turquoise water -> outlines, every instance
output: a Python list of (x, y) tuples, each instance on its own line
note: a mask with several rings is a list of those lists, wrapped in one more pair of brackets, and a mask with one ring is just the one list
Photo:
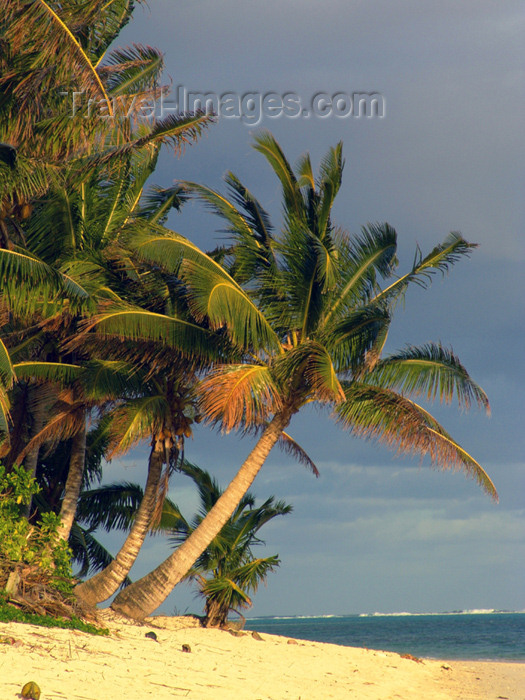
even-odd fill
[(247, 619), (245, 629), (301, 639), (406, 653), (421, 657), (445, 659), (472, 659), (525, 661), (525, 613), (512, 613), (491, 611), (477, 612), (464, 612), (429, 614), (411, 614), (405, 613), (386, 615), (381, 614), (340, 616), (253, 618)]

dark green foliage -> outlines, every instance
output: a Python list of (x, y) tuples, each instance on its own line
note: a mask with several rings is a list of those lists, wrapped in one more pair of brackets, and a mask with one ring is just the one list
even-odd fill
[(71, 552), (66, 542), (55, 537), (59, 518), (53, 513), (43, 513), (38, 523), (32, 526), (24, 516), (23, 510), (33, 495), (39, 490), (35, 480), (21, 467), (14, 466), (11, 472), (7, 473), (4, 466), (0, 464), (0, 582), (7, 580), (8, 573), (20, 566), (36, 567), (48, 585), (67, 594), (72, 588), (70, 559)]

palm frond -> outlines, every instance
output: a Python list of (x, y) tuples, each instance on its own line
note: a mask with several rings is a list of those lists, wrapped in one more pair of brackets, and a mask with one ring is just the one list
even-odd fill
[(131, 527), (143, 497), (143, 489), (137, 484), (129, 482), (121, 482), (101, 486), (97, 488), (81, 492), (77, 508), (77, 520), (92, 531), (102, 528), (109, 532), (114, 529), (128, 531)]
[(224, 431), (228, 432), (241, 426), (251, 427), (256, 426), (267, 420), (269, 415), (275, 413), (281, 406), (280, 392), (274, 381), (269, 368), (263, 365), (229, 365), (217, 367), (207, 374), (198, 387), (200, 409), (209, 422), (219, 423)]
[(235, 581), (243, 588), (255, 592), (260, 582), (265, 580), (268, 573), (274, 570), (279, 566), (280, 562), (277, 554), (269, 557), (255, 559), (241, 567), (235, 573)]
[(307, 187), (314, 191), (315, 191), (316, 185), (312, 167), (310, 155), (308, 152), (300, 156), (296, 164), (295, 170), (298, 176), (297, 184), (299, 188)]
[[(75, 521), (72, 527), (69, 539), (69, 544), (73, 553), (73, 562), (80, 566), (80, 570), (76, 574), (77, 577), (82, 578), (86, 576), (91, 575), (106, 568), (114, 559), (110, 552), (94, 537), (92, 533), (81, 526)], [(129, 585), (131, 581), (127, 576), (121, 587)]]
[[(107, 92), (92, 62), (77, 33), (81, 34), (86, 26), (85, 12), (83, 22), (77, 8), (71, 6), (64, 8), (46, 0), (31, 2), (24, 0), (9, 0), (6, 18), (6, 38), (18, 55), (27, 55), (36, 44), (39, 51), (34, 53), (30, 71), (18, 87), (16, 94), (22, 100), (27, 99), (30, 93), (34, 95), (47, 88), (52, 89), (52, 78), (60, 84), (67, 84), (66, 69), (68, 76), (75, 75), (77, 88), (88, 92), (90, 96), (109, 101)], [(4, 79), (12, 77), (8, 74)]]
[(152, 186), (144, 196), (141, 202), (141, 207), (139, 212), (139, 216), (146, 218), (149, 224), (163, 223), (172, 207), (179, 210), (182, 205), (188, 198), (187, 191), (180, 185), (177, 184), (171, 187), (167, 188)]
[(208, 264), (203, 265), (194, 261), (184, 260), (182, 271), (183, 277), (190, 290), (189, 304), (192, 312), (198, 320), (208, 320), (214, 330), (224, 329), (235, 345), (242, 348), (251, 348), (255, 350), (274, 350), (280, 347), (279, 338), (261, 311), (244, 290), (224, 271), (211, 271)]
[(247, 220), (229, 200), (218, 192), (210, 188), (194, 182), (188, 181), (181, 181), (180, 184), (184, 190), (205, 204), (207, 208), (225, 220), (228, 225), (228, 231), (242, 237), (243, 240), (252, 240), (254, 233), (250, 224)]
[(311, 470), (316, 477), (319, 477), (320, 473), (316, 465), (302, 447), (287, 433), (283, 431), (279, 439), (277, 444), (280, 449), (291, 456)]
[(317, 224), (318, 234), (321, 239), (324, 239), (330, 224), (330, 213), (336, 196), (340, 188), (342, 179), (342, 174), (344, 166), (344, 161), (342, 157), (342, 142), (339, 142), (335, 147), (331, 147), (321, 161), (319, 181), (320, 199), (319, 209), (317, 215)]
[(63, 294), (74, 302), (89, 301), (89, 294), (85, 289), (69, 276), (61, 273), (44, 262), (26, 251), (0, 249), (0, 289), (5, 295), (8, 305), (20, 314), (24, 312), (31, 313), (40, 305), (45, 305), (55, 300), (56, 295)]
[(69, 405), (63, 403), (61, 408), (55, 412), (43, 428), (28, 442), (24, 448), (16, 458), (16, 463), (22, 463), (23, 459), (34, 449), (46, 444), (48, 449), (52, 450), (61, 442), (70, 438), (78, 433), (85, 428), (86, 422), (86, 414), (85, 407), (81, 404), (73, 403)]
[[(183, 319), (152, 312), (139, 308), (119, 308), (92, 317), (81, 324), (81, 330), (83, 334), (93, 335), (106, 341), (112, 338), (130, 342), (153, 341), (162, 345), (180, 350), (193, 357), (208, 358), (213, 356), (212, 334), (209, 330)], [(83, 342), (83, 337), (78, 337), (69, 342), (68, 347)]]
[(494, 485), (485, 471), (466, 451), (457, 444), (431, 415), (421, 407), (403, 396), (387, 389), (355, 382), (345, 387), (346, 401), (336, 406), (335, 413), (339, 422), (357, 436), (369, 439), (374, 438), (389, 447), (396, 448), (398, 454), (429, 455), (432, 464), (442, 469), (462, 470), (469, 476), (475, 479), (488, 494), (497, 500), (497, 493)]
[(140, 44), (134, 44), (124, 48), (116, 48), (105, 57), (104, 65), (98, 70), (106, 79), (107, 90), (112, 98), (121, 95), (128, 95), (133, 92), (149, 89), (160, 75), (163, 67), (163, 55), (159, 50), (150, 46), (144, 46)]
[[(224, 178), (231, 194), (233, 200), (238, 208), (243, 209), (245, 213), (243, 220), (247, 221), (250, 229), (250, 238), (247, 242), (244, 237), (240, 240), (247, 243), (255, 237), (256, 241), (262, 245), (267, 249), (271, 248), (273, 228), (268, 212), (263, 208), (261, 204), (255, 197), (232, 172), (227, 172)], [(234, 230), (233, 232), (243, 234), (248, 232), (246, 228), (241, 227)]]
[(308, 349), (308, 356), (304, 366), (304, 376), (312, 390), (313, 394), (319, 402), (338, 402), (344, 400), (345, 396), (330, 355), (324, 345), (312, 342), (301, 344), (300, 348), (303, 349), (306, 345)]
[(0, 448), (0, 456), (3, 456), (9, 448), (5, 445), (9, 443), (10, 412), (10, 403), (8, 393), (2, 388), (0, 388), (0, 445), (5, 446)]
[(72, 385), (81, 375), (83, 370), (82, 366), (68, 363), (36, 361), (26, 361), (15, 363), (14, 367), (19, 380), (31, 380), (35, 382), (42, 383), (52, 382), (63, 387)]
[(0, 339), (0, 387), (7, 389), (11, 388), (16, 376), (9, 352), (1, 338)]
[(354, 237), (351, 242), (346, 242), (342, 249), (343, 259), (341, 263), (341, 280), (334, 299), (322, 322), (322, 326), (327, 326), (344, 316), (349, 311), (359, 306), (370, 297), (376, 286), (376, 272), (386, 278), (391, 275), (396, 264), (397, 236), (396, 232), (392, 227), (386, 224), (369, 224), (361, 229), (361, 234)]
[(153, 527), (152, 534), (162, 533), (170, 535), (169, 541), (174, 544), (179, 545), (187, 538), (191, 528), (189, 524), (184, 517), (178, 506), (168, 498), (164, 498), (161, 515), (159, 521)]
[(444, 274), (449, 271), (450, 267), (463, 257), (468, 256), (478, 245), (469, 243), (457, 232), (451, 232), (442, 243), (435, 248), (424, 258), (418, 246), (411, 271), (401, 277), (395, 282), (381, 292), (375, 297), (375, 301), (387, 301), (392, 304), (403, 295), (409, 283), (414, 283), (426, 289), (431, 282), (433, 274), (438, 271)]
[(108, 417), (107, 431), (109, 439), (107, 458), (111, 459), (116, 456), (124, 454), (134, 446), (144, 441), (151, 440), (153, 436), (160, 433), (166, 425), (171, 426), (171, 413), (169, 404), (163, 395), (154, 395), (128, 400), (122, 405), (115, 408)]
[(254, 137), (254, 149), (263, 154), (279, 179), (282, 185), (285, 208), (290, 215), (299, 220), (305, 220), (305, 213), (299, 187), (295, 175), (280, 146), (272, 134), (267, 131), (263, 131)]
[(144, 376), (138, 371), (137, 367), (126, 361), (92, 359), (84, 364), (79, 379), (82, 392), (86, 399), (91, 402), (115, 400), (139, 395), (144, 388)]
[(221, 495), (222, 491), (217, 482), (210, 473), (196, 465), (185, 460), (180, 469), (181, 472), (192, 479), (198, 491), (200, 502), (200, 512), (203, 517), (215, 504)]
[(357, 371), (370, 361), (370, 353), (375, 353), (379, 350), (376, 346), (378, 342), (384, 339), (390, 324), (390, 316), (387, 310), (379, 305), (370, 305), (348, 314), (337, 323), (332, 323), (328, 329), (322, 333), (321, 337), (323, 344), (329, 352), (337, 372)]
[(218, 576), (207, 579), (201, 579), (200, 592), (206, 599), (215, 601), (228, 609), (234, 609), (238, 607), (250, 607), (252, 603), (248, 595), (231, 576)]
[(455, 393), (459, 404), (469, 409), (473, 401), (490, 413), (489, 403), (486, 394), (470, 377), (458, 358), (452, 351), (437, 344), (429, 343), (421, 347), (409, 347), (380, 361), (371, 373), (366, 376), (365, 382), (417, 396), (425, 396), (429, 401), (438, 398), (441, 402), (450, 403)]
[(152, 128), (144, 128), (145, 134), (133, 139), (122, 145), (114, 146), (98, 153), (79, 159), (76, 167), (83, 168), (93, 168), (119, 160), (124, 156), (138, 151), (148, 146), (160, 144), (168, 144), (178, 153), (182, 152), (186, 146), (195, 142), (205, 129), (215, 120), (201, 111), (194, 114), (170, 115), (161, 120), (157, 120)]

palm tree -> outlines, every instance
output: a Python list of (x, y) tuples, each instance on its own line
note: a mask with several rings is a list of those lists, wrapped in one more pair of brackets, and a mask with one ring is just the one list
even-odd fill
[[(262, 526), (277, 516), (290, 513), (293, 508), (282, 501), (276, 502), (273, 496), (256, 508), (254, 496), (247, 492), (226, 524), (198, 559), (187, 576), (197, 582), (201, 596), (206, 599), (204, 625), (208, 627), (223, 627), (231, 610), (237, 612), (252, 605), (249, 594), (256, 591), (259, 584), (265, 580), (268, 573), (276, 568), (280, 563), (277, 555), (261, 558), (254, 557), (252, 546), (263, 543), (257, 536)], [(189, 523), (183, 516), (178, 507), (168, 500), (164, 506), (159, 527), (166, 533), (171, 533), (171, 541), (178, 546), (195, 531), (222, 494), (222, 490), (208, 472), (185, 461), (179, 470), (192, 478), (198, 489), (200, 500), (200, 511)]]
[[(115, 610), (139, 619), (153, 612), (188, 571), (231, 516), (291, 418), (308, 402), (329, 408), (338, 422), (357, 436), (376, 439), (404, 454), (429, 455), (432, 463), (444, 469), (462, 469), (496, 499), (495, 487), (484, 470), (413, 397), (421, 396), (449, 403), (455, 394), (461, 406), (468, 407), (474, 402), (488, 410), (488, 399), (451, 351), (433, 343), (381, 358), (393, 312), (409, 284), (426, 285), (436, 271), (444, 272), (475, 247), (454, 232), (425, 256), (418, 249), (411, 270), (396, 277), (396, 231), (387, 224), (368, 225), (354, 238), (332, 225), (330, 212), (341, 183), (343, 164), (341, 143), (330, 149), (321, 162), (319, 178), (314, 178), (309, 155), (301, 157), (295, 173), (272, 135), (265, 132), (255, 138), (255, 148), (265, 156), (281, 183), (284, 205), (284, 224), (279, 235), (274, 234), (268, 214), (257, 200), (232, 173), (226, 177), (233, 201), (206, 187), (186, 182), (187, 188), (225, 219), (232, 238), (232, 246), (221, 251), (224, 268), (176, 233), (135, 243), (141, 256), (163, 267), (178, 266), (189, 290), (190, 306), (196, 318), (205, 320), (211, 328), (224, 329), (233, 344), (245, 351), (243, 363), (218, 366), (200, 384), (202, 413), (226, 430), (240, 427), (261, 431), (258, 441), (226, 490), (193, 534), (155, 570), (122, 591), (111, 605)], [(380, 279), (395, 280), (381, 287)]]

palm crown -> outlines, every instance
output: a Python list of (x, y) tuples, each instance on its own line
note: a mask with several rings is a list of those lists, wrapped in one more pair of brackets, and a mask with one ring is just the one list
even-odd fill
[(246, 350), (245, 363), (219, 367), (204, 380), (202, 402), (206, 413), (229, 429), (247, 422), (255, 427), (283, 409), (293, 413), (312, 400), (331, 406), (338, 420), (357, 435), (378, 438), (403, 452), (426, 453), (441, 467), (460, 467), (471, 473), (488, 492), (495, 496), (494, 487), (484, 471), (410, 395), (450, 402), (455, 394), (460, 404), (468, 408), (473, 402), (488, 410), (487, 396), (472, 380), (453, 352), (433, 343), (381, 357), (396, 304), (410, 283), (426, 286), (435, 271), (445, 272), (455, 261), (475, 248), (454, 232), (424, 257), (418, 249), (412, 269), (402, 276), (397, 276), (396, 231), (387, 224), (369, 224), (353, 237), (334, 226), (329, 215), (341, 182), (343, 164), (341, 143), (330, 149), (322, 161), (318, 178), (314, 180), (309, 155), (301, 157), (295, 174), (274, 138), (266, 132), (256, 138), (255, 148), (263, 153), (282, 183), (285, 223), (279, 235), (274, 232), (266, 210), (232, 173), (226, 176), (231, 202), (210, 189), (189, 182), (184, 185), (225, 219), (234, 244), (220, 252), (228, 276), (203, 259), (186, 260), (182, 270), (192, 295), (192, 309), (197, 316), (206, 316), (215, 328), (226, 324), (233, 341), (242, 344)]

